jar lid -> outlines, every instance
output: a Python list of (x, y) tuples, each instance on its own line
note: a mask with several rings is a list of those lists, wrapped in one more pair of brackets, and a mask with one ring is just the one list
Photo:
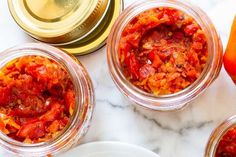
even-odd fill
[(111, 0), (41, 0), (37, 1), (33, 0), (8, 0), (9, 9), (13, 17), (18, 24), (20, 26), (29, 34), (33, 37), (41, 41), (56, 45), (66, 45), (74, 42), (83, 39), (89, 35), (92, 30), (96, 28), (101, 20), (101, 18), (106, 11), (109, 4)]
[(111, 1), (106, 13), (102, 19), (101, 23), (100, 23), (99, 27), (98, 27), (92, 31), (88, 37), (84, 39), (74, 43), (67, 45), (60, 46), (62, 49), (72, 54), (78, 55), (82, 55), (90, 53), (98, 49), (104, 45), (107, 38), (113, 25), (120, 14), (123, 10), (124, 4), (123, 5), (124, 1), (122, 0), (111, 0)]

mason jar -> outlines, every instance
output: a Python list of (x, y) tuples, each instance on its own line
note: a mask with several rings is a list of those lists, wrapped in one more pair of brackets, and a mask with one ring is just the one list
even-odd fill
[[(123, 11), (115, 23), (108, 38), (107, 47), (107, 57), (109, 70), (112, 78), (115, 83), (121, 92), (126, 96), (133, 102), (143, 107), (148, 108), (153, 110), (164, 111), (169, 111), (178, 110), (184, 108), (190, 102), (206, 90), (218, 76), (222, 66), (222, 52), (223, 54), (222, 44), (221, 40), (213, 24), (209, 18), (206, 13), (196, 6), (193, 5), (188, 2), (180, 0), (176, 1), (172, 0), (141, 0), (136, 2)], [(122, 33), (125, 28), (136, 16), (145, 11), (156, 8), (160, 8), (163, 7), (174, 8), (181, 11), (185, 13), (191, 17), (197, 22), (204, 32), (206, 36), (208, 45), (208, 59), (204, 69), (201, 74), (195, 82), (186, 88), (174, 94), (171, 94), (156, 96), (153, 94), (148, 93), (141, 90), (129, 82), (122, 72), (122, 68), (119, 59), (118, 51), (120, 39), (121, 39)]]
[[(224, 135), (226, 135), (227, 132), (232, 129), (236, 127), (236, 117), (235, 115), (231, 117), (225, 120), (225, 121), (215, 128), (210, 137), (207, 144), (205, 151), (205, 157), (215, 157), (216, 155), (217, 149), (219, 145), (219, 143), (222, 139)], [(223, 144), (226, 145), (226, 144), (227, 143)], [(235, 135), (234, 136), (235, 138)]]
[(74, 86), (75, 94), (75, 105), (73, 114), (70, 117), (69, 121), (66, 126), (56, 137), (49, 140), (49, 141), (31, 144), (29, 144), (17, 141), (9, 137), (1, 131), (0, 134), (0, 143), (1, 147), (11, 154), (22, 156), (41, 156), (54, 155), (68, 150), (72, 147), (78, 144), (80, 139), (84, 136), (87, 131), (89, 127), (92, 116), (95, 103), (94, 100), (95, 99), (93, 86), (89, 75), (86, 70), (83, 66), (76, 58), (69, 55), (63, 51), (54, 47), (45, 44), (33, 43), (29, 43), (11, 48), (1, 53), (0, 68), (2, 68), (12, 61), (18, 58), (26, 56), (40, 56), (51, 59), (56, 62), (64, 68), (68, 73), (71, 77), (72, 82)]

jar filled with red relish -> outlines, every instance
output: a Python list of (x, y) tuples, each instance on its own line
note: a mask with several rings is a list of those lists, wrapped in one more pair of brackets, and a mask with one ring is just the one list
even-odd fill
[(236, 116), (232, 116), (226, 120), (215, 129), (211, 135), (208, 142), (205, 152), (205, 157), (235, 157), (236, 155)]
[(184, 1), (160, 0), (141, 0), (128, 7), (120, 16), (113, 27), (108, 39), (107, 52), (108, 64), (111, 76), (115, 83), (123, 94), (127, 96), (132, 101), (141, 106), (155, 110), (163, 111), (178, 110), (183, 108), (191, 101), (202, 93), (217, 77), (222, 66), (222, 43), (209, 17), (201, 10), (197, 7)]
[(23, 156), (41, 156), (54, 155), (68, 150), (73, 146), (77, 144), (83, 135), (87, 132), (93, 112), (94, 104), (94, 92), (91, 80), (87, 72), (78, 60), (61, 50), (45, 44), (29, 43), (9, 49), (1, 53), (0, 70), (0, 145), (11, 154)]

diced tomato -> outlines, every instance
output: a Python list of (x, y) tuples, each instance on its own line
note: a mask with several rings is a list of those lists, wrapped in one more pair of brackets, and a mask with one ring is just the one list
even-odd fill
[(125, 60), (127, 67), (129, 67), (129, 71), (132, 77), (132, 79), (138, 79), (139, 77), (139, 64), (134, 53), (131, 53), (129, 57)]
[(44, 114), (40, 117), (40, 121), (41, 120), (45, 122), (51, 122), (59, 118), (61, 114), (62, 112), (63, 114), (64, 107), (60, 104), (56, 102), (57, 103), (52, 104), (52, 106), (50, 110), (49, 110)]
[[(62, 130), (68, 122), (70, 117), (69, 110), (72, 114), (75, 105), (74, 100), (75, 93), (73, 84), (70, 76), (61, 65), (50, 59), (39, 56), (24, 56), (16, 59), (10, 62), (0, 70), (0, 112), (3, 119), (0, 119), (0, 130), (11, 138), (22, 142), (33, 143), (43, 142), (54, 137), (55, 130)], [(60, 124), (56, 126), (56, 120)], [(67, 105), (70, 108), (66, 111)], [(46, 131), (51, 129), (50, 133)]]
[(157, 54), (156, 56), (155, 54), (154, 59), (152, 63), (152, 66), (155, 68), (159, 68), (163, 63), (159, 56)]
[(155, 70), (156, 72), (155, 67), (154, 69), (151, 65), (147, 64), (143, 66), (139, 69), (139, 75), (141, 79), (144, 79), (150, 76), (151, 75), (155, 74)]
[(155, 41), (160, 41), (162, 37), (161, 38), (161, 33), (157, 31), (154, 31), (151, 36), (151, 39)]
[(208, 58), (208, 53), (207, 42), (205, 33), (194, 19), (185, 13), (174, 8), (165, 7), (161, 7), (148, 10), (139, 14), (124, 28), (119, 44), (118, 50), (119, 60), (122, 67), (122, 70), (127, 79), (134, 85), (144, 91), (155, 95), (172, 94), (180, 91), (192, 84), (200, 75), (204, 68)]
[(166, 23), (169, 25), (173, 25), (171, 24), (177, 23), (175, 22), (179, 20), (179, 12), (175, 9), (170, 8), (166, 8), (165, 10), (164, 8), (164, 12), (169, 18), (169, 22)]
[(185, 34), (189, 36), (192, 36), (199, 28), (199, 26), (195, 24), (189, 24), (191, 25), (187, 25), (184, 30)]
[(2, 132), (5, 128), (5, 124), (1, 118), (0, 119), (0, 129)]
[(63, 126), (66, 126), (69, 121), (69, 118), (68, 117), (64, 117), (64, 118), (60, 120), (60, 124)]
[(216, 150), (215, 157), (235, 157), (236, 155), (236, 128), (234, 127), (230, 129), (225, 133), (225, 134), (220, 140), (218, 145), (217, 146)]
[(21, 138), (25, 138), (28, 137), (32, 139), (43, 137), (46, 133), (45, 128), (45, 123), (42, 121), (35, 121), (37, 122), (32, 122), (22, 126), (19, 131), (18, 130), (17, 136)]
[(54, 84), (50, 84), (49, 88), (48, 86), (48, 92), (49, 90), (50, 94), (55, 95), (62, 96), (62, 95), (64, 91), (62, 90), (64, 90), (62, 85), (60, 83), (56, 83)]
[(9, 132), (10, 133), (17, 133), (19, 129), (16, 128), (10, 125), (6, 125), (6, 126), (5, 130), (6, 128)]
[(178, 31), (173, 34), (173, 39), (176, 40), (183, 40), (184, 38), (184, 33), (180, 31)]
[(180, 77), (180, 74), (178, 73), (174, 73), (169, 76), (171, 77), (168, 77), (168, 80), (169, 82), (174, 80), (179, 77)]
[(66, 103), (66, 107), (68, 114), (69, 112), (71, 116), (72, 115), (74, 111), (75, 103), (75, 94), (72, 90), (69, 90), (65, 93), (64, 98)]
[(193, 42), (193, 43), (192, 47), (196, 50), (202, 50), (203, 48), (203, 44), (200, 42)]
[(196, 78), (197, 77), (197, 73), (196, 70), (193, 69), (187, 72), (187, 76), (191, 78)]
[(9, 132), (6, 128), (6, 126), (3, 120), (0, 118), (0, 131), (1, 131), (6, 134), (10, 133)]
[(58, 120), (53, 121), (52, 124), (46, 129), (51, 133), (55, 133), (59, 130), (60, 124)]
[(129, 44), (132, 45), (134, 47), (138, 47), (139, 46), (140, 34), (139, 33), (136, 33), (128, 35), (126, 37), (127, 42), (131, 43)]
[(11, 96), (11, 89), (8, 87), (0, 87), (0, 106), (4, 106), (8, 104), (10, 102)]
[(148, 54), (148, 58), (152, 63), (155, 57), (155, 52), (154, 51), (150, 51), (150, 53)]
[(204, 32), (202, 31), (204, 30), (199, 30), (199, 28), (193, 36), (193, 40), (194, 42), (198, 42), (205, 43), (206, 41), (206, 37)]
[(157, 53), (160, 59), (164, 62), (169, 59), (169, 57), (174, 51), (171, 49), (165, 49), (167, 50), (158, 51)]
[(20, 108), (16, 109), (12, 111), (7, 115), (9, 116), (13, 116), (28, 117), (35, 117), (40, 115), (46, 111), (37, 111), (29, 109), (18, 109)]

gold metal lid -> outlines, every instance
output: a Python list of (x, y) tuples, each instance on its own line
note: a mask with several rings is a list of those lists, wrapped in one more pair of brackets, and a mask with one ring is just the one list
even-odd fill
[(93, 31), (91, 33), (88, 37), (75, 43), (69, 45), (61, 46), (59, 47), (66, 51), (72, 54), (78, 55), (82, 55), (90, 53), (98, 49), (104, 45), (106, 40), (115, 21), (118, 17), (123, 9), (123, 0), (111, 0), (108, 10), (106, 14), (98, 27)]
[(101, 18), (106, 12), (108, 7), (111, 0), (8, 0), (9, 9), (13, 17), (18, 24), (29, 34), (33, 37), (41, 41), (57, 45), (66, 45), (83, 39), (87, 37), (100, 23), (102, 21)]

